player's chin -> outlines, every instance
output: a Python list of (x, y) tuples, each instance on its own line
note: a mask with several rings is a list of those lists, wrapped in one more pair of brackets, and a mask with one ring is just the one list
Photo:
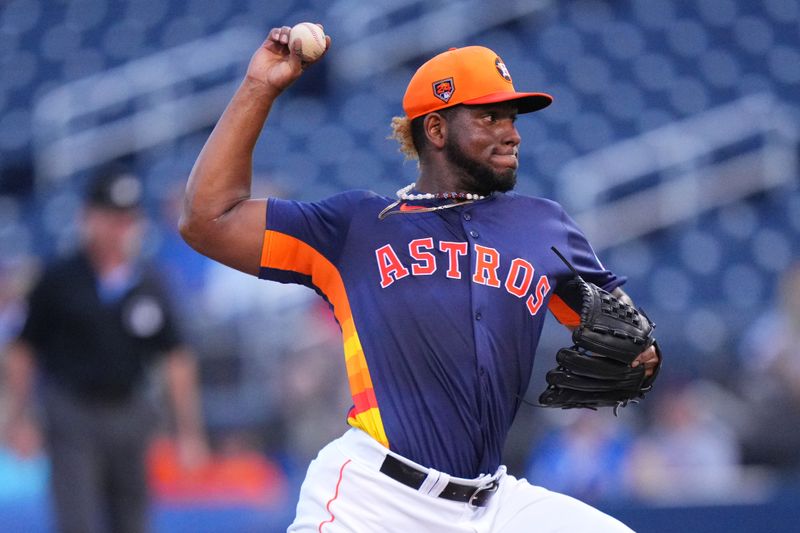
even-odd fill
[(506, 168), (495, 173), (493, 190), (500, 192), (506, 192), (514, 189), (517, 179), (517, 175), (516, 168)]

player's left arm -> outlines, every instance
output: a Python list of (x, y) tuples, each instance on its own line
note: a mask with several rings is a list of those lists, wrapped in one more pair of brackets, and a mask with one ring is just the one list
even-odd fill
[[(577, 268), (581, 276), (607, 290), (623, 303), (636, 308), (631, 298), (620, 286), (626, 280), (615, 275), (603, 266), (583, 232), (572, 218), (559, 206), (559, 216), (565, 231), (562, 240), (565, 244), (561, 252), (566, 253), (570, 263)], [(557, 288), (550, 302), (550, 310), (558, 321), (570, 329), (574, 329), (581, 323), (580, 312), (582, 302), (580, 297), (575, 291), (569, 290), (561, 291)], [(656, 370), (660, 361), (656, 346), (652, 345), (637, 356), (631, 364), (634, 368), (644, 364), (647, 378), (652, 376)], [(571, 279), (572, 273), (565, 267), (562, 273), (564, 279)]]
[[(642, 364), (645, 366), (645, 374), (648, 378), (652, 375), (659, 363), (659, 356), (655, 346), (651, 345), (645, 350), (637, 356), (635, 360), (631, 363), (631, 367), (635, 368)], [(635, 308), (634, 302), (627, 293), (625, 293), (619, 286), (610, 293), (614, 296), (624, 303), (625, 303)]]

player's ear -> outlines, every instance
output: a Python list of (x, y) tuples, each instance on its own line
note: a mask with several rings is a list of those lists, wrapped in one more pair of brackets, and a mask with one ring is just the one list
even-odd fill
[(427, 140), (433, 147), (440, 149), (444, 147), (447, 131), (447, 121), (442, 115), (436, 112), (431, 112), (425, 116), (423, 124), (424, 133)]

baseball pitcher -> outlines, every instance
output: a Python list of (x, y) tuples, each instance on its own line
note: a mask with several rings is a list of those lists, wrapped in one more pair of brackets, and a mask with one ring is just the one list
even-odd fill
[(630, 530), (613, 518), (581, 502), (508, 475), (502, 463), (502, 447), (530, 380), (536, 346), (548, 310), (572, 330), (573, 345), (560, 351), (539, 402), (550, 407), (619, 407), (640, 399), (650, 388), (661, 360), (650, 320), (635, 308), (619, 287), (625, 280), (602, 266), (580, 229), (556, 202), (514, 193), (521, 139), (514, 123), (519, 115), (542, 110), (553, 101), (546, 93), (516, 91), (508, 68), (494, 51), (476, 46), (447, 50), (424, 63), (411, 78), (402, 101), (403, 114), (392, 121), (393, 134), (406, 156), (419, 159), (419, 178), (389, 198), (367, 191), (349, 191), (312, 203), (250, 197), (252, 152), (274, 102), (309, 66), (297, 40), (290, 42), (289, 27), (274, 28), (252, 58), (245, 77), (209, 138), (189, 177), (180, 229), (186, 241), (203, 254), (236, 269), (269, 280), (310, 286), (329, 302), (342, 331), (345, 361), (353, 402), (345, 434), (322, 449), (307, 471), (291, 532), (311, 532), (621, 532)]

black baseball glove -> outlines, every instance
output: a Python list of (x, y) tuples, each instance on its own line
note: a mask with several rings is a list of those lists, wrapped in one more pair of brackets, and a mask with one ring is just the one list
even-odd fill
[[(661, 356), (652, 334), (654, 325), (644, 313), (597, 286), (582, 279), (573, 268), (576, 276), (566, 284), (565, 292), (572, 292), (581, 303), (580, 324), (572, 333), (573, 346), (562, 348), (556, 355), (557, 367), (546, 374), (548, 387), (539, 397), (540, 404), (547, 407), (574, 408), (592, 408), (611, 406), (617, 408), (639, 400), (651, 389), (660, 367)], [(634, 368), (630, 366), (636, 357), (654, 344), (659, 356), (659, 364), (651, 376), (646, 378), (644, 364)], [(553, 250), (572, 268), (556, 249)]]

